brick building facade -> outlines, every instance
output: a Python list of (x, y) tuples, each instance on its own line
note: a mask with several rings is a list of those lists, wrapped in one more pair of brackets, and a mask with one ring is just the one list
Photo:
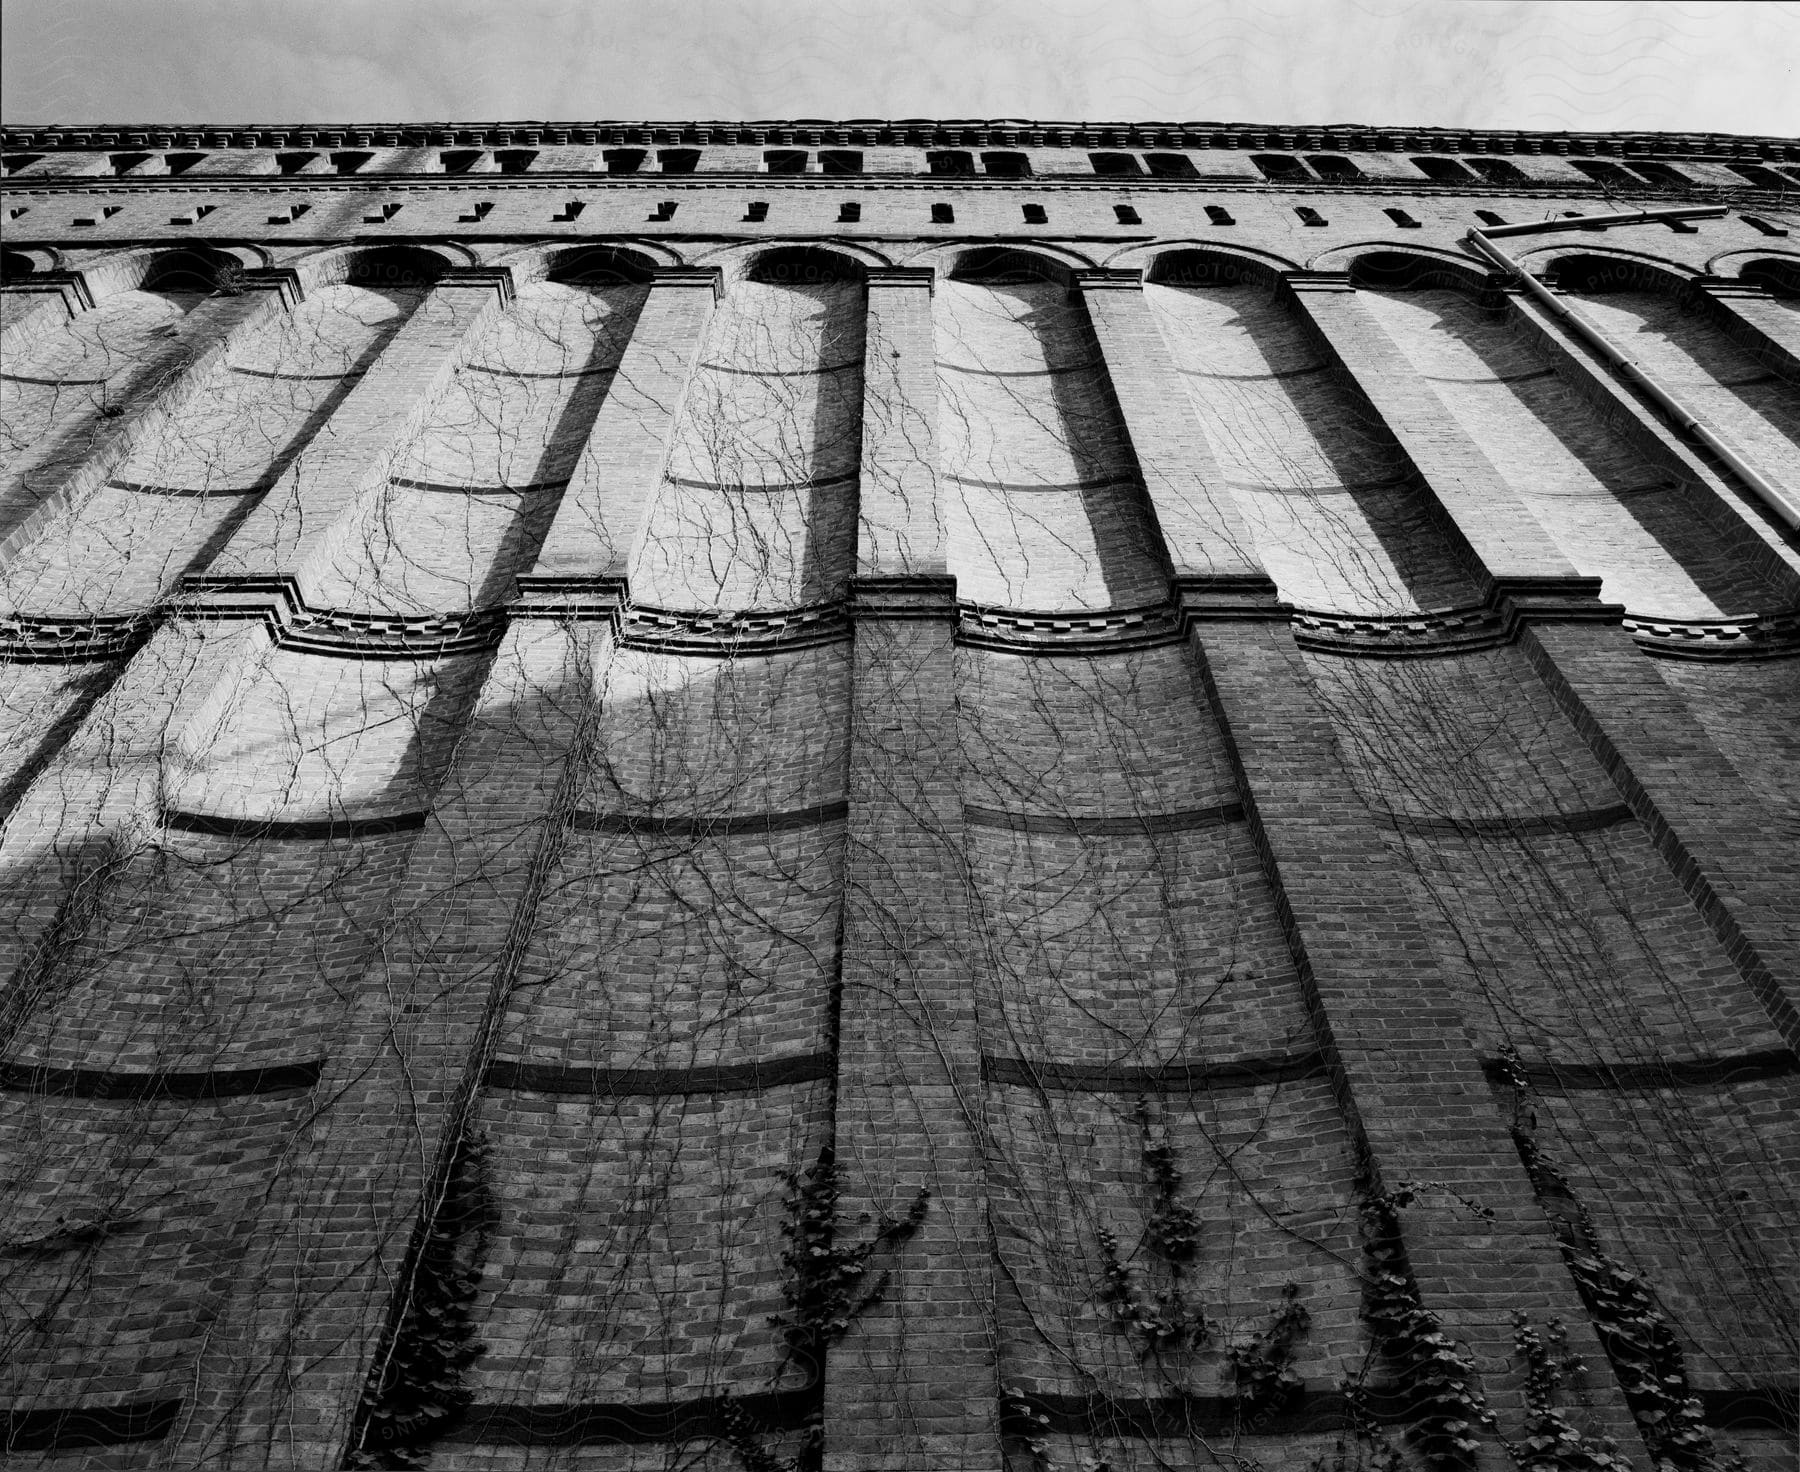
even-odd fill
[(1782, 139), (1001, 123), (6, 129), (0, 601), (0, 1377), (11, 1466), (941, 1472), (1227, 1468), (1793, 1468), (1800, 1261), (1800, 246), (1800, 145)]

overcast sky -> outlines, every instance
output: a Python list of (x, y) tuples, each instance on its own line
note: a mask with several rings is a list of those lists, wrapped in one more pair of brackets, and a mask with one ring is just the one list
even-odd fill
[(835, 118), (1010, 117), (1068, 120), (1183, 120), (1800, 133), (1800, 4), (1624, 0), (715, 0), (496, 0), (310, 0), (302, 5), (211, 0), (0, 0), (0, 115), (9, 123)]

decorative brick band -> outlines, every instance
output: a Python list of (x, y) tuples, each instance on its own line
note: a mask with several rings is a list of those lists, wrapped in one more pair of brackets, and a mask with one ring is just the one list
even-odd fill
[(941, 361), (936, 365), (940, 370), (975, 376), (998, 378), (1017, 378), (1050, 377), (1079, 372), (1101, 370), (1106, 366), (1103, 360), (1096, 359), (1081, 363), (1057, 367), (1023, 370), (1001, 370), (955, 364)]
[(474, 1405), (436, 1441), (441, 1444), (499, 1445), (508, 1447), (653, 1444), (681, 1442), (705, 1437), (722, 1438), (730, 1428), (726, 1413), (728, 1403), (743, 1420), (766, 1432), (798, 1430), (818, 1413), (822, 1400), (821, 1384), (801, 1389), (666, 1401), (524, 1405)]
[(111, 1070), (74, 1069), (19, 1062), (0, 1063), (0, 1089), (42, 1095), (116, 1101), (199, 1100), (266, 1094), (314, 1088), (322, 1074), (323, 1060), (239, 1070), (135, 1073)]
[(1292, 614), (1296, 642), (1301, 648), (1342, 656), (1389, 658), (1413, 658), (1458, 654), (1500, 646), (1511, 641), (1515, 631), (1507, 617), (1493, 607), (1474, 607), (1386, 617), (1347, 615), (1315, 610), (1297, 610)]
[(818, 377), (862, 368), (864, 360), (860, 358), (842, 363), (807, 369), (756, 369), (716, 363), (703, 363), (696, 366), (701, 369), (736, 376), (767, 378), (793, 378)]
[(740, 613), (720, 612), (691, 612), (633, 606), (624, 611), (619, 641), (623, 646), (651, 651), (728, 657), (782, 653), (846, 640), (851, 633), (848, 607), (841, 602), (773, 612)]
[(1141, 607), (1091, 613), (1018, 611), (973, 604), (958, 604), (957, 642), (969, 646), (1010, 654), (1071, 655), (1118, 653), (1180, 642), (1184, 633), (1174, 605), (1165, 603)]
[(473, 495), (494, 494), (525, 494), (564, 489), (569, 483), (569, 477), (519, 485), (472, 486), (430, 481), (401, 476), (393, 476), (388, 479), (391, 485), (437, 493)]
[(1576, 834), (1597, 831), (1637, 821), (1629, 805), (1621, 803), (1579, 812), (1525, 816), (1447, 817), (1376, 813), (1375, 820), (1407, 836), (1423, 838), (1445, 837), (1487, 841)]
[(7, 1412), (5, 1450), (9, 1453), (74, 1451), (84, 1448), (163, 1440), (173, 1426), (183, 1403), (179, 1398), (105, 1406), (49, 1408)]
[(988, 480), (946, 473), (943, 478), (960, 486), (997, 491), (1004, 494), (1080, 494), (1137, 485), (1137, 477), (1130, 473), (1107, 476), (1096, 479), (1062, 483), (1023, 483)]
[[(1353, 1425), (1348, 1404), (1341, 1392), (1301, 1389), (1278, 1405), (1259, 1410), (1225, 1396), (1110, 1397), (1102, 1394), (1027, 1392), (1008, 1395), (1003, 1402), (1002, 1429), (1011, 1435), (1034, 1435), (1046, 1431), (1083, 1436), (1186, 1441), (1197, 1437), (1288, 1436), (1348, 1429)], [(1384, 1423), (1400, 1424), (1412, 1419), (1414, 1395), (1369, 1389), (1361, 1397), (1365, 1411)]]
[(717, 816), (664, 816), (651, 814), (607, 813), (579, 810), (571, 816), (571, 825), (576, 831), (631, 835), (654, 838), (703, 838), (771, 834), (845, 820), (848, 813), (848, 801), (839, 800), (794, 810), (754, 814)]
[(1237, 801), (1169, 813), (1105, 818), (1087, 818), (1050, 814), (1027, 814), (965, 804), (963, 811), (967, 824), (1029, 833), (1092, 836), (1131, 836), (1188, 831), (1243, 822), (1247, 816), (1243, 803)]
[(1669, 621), (1646, 617), (1626, 617), (1624, 623), (1640, 649), (1656, 657), (1711, 661), (1720, 660), (1788, 658), (1800, 653), (1800, 610), (1786, 610), (1731, 619)]
[(1182, 1094), (1244, 1089), (1328, 1077), (1327, 1061), (1320, 1050), (1213, 1062), (1201, 1060), (1148, 1066), (1049, 1062), (983, 1055), (982, 1074), (984, 1082), (1058, 1092)]
[(129, 655), (146, 639), (157, 623), (154, 613), (82, 618), (21, 614), (0, 617), (0, 663), (81, 663), (119, 659)]
[(569, 1067), (518, 1060), (495, 1060), (484, 1071), (481, 1086), (487, 1089), (594, 1098), (615, 1097), (660, 1097), (752, 1093), (785, 1086), (834, 1078), (837, 1064), (832, 1054), (820, 1053), (792, 1057), (760, 1060), (742, 1064), (660, 1069), (621, 1069)]
[(204, 487), (200, 488), (178, 487), (112, 479), (106, 483), (107, 487), (135, 493), (166, 497), (187, 498), (238, 497), (266, 493), (273, 480), (263, 480), (245, 487), (217, 488)]
[(1484, 1060), (1483, 1069), (1496, 1084), (1512, 1084), (1520, 1074), (1531, 1088), (1548, 1095), (1593, 1091), (1709, 1086), (1714, 1087), (1792, 1076), (1800, 1072), (1800, 1055), (1785, 1047), (1726, 1057), (1584, 1064), (1551, 1062), (1523, 1063), (1498, 1058)]
[(763, 484), (750, 484), (739, 482), (722, 482), (670, 475), (665, 477), (666, 483), (684, 488), (726, 493), (765, 494), (794, 493), (827, 489), (855, 483), (858, 479), (858, 472), (853, 471), (825, 477)]
[(499, 645), (508, 620), (504, 608), (485, 608), (462, 613), (413, 616), (312, 608), (304, 602), (293, 577), (212, 578), (192, 575), (183, 581), (181, 599), (175, 611), (192, 616), (264, 620), (277, 647), (339, 658), (417, 660), (484, 652)]
[(163, 827), (180, 831), (241, 839), (302, 840), (360, 839), (416, 831), (424, 827), (426, 812), (364, 817), (291, 821), (217, 816), (164, 808), (160, 816)]

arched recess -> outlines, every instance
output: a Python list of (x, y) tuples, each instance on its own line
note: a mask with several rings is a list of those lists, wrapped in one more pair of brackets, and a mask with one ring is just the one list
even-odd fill
[(1146, 280), (1165, 286), (1226, 287), (1237, 285), (1256, 285), (1271, 290), (1286, 272), (1298, 269), (1292, 262), (1271, 253), (1199, 244), (1156, 249), (1146, 272)]
[(24, 248), (7, 246), (0, 254), (0, 284), (10, 285), (58, 269), (59, 253), (49, 248)]
[(1552, 285), (1566, 294), (1606, 336), (1679, 401), (1735, 445), (1760, 474), (1786, 488), (1791, 500), (1800, 501), (1800, 408), (1793, 387), (1696, 285), (1697, 272), (1663, 262), (1566, 245), (1548, 248), (1535, 256)]
[(1348, 271), (1353, 286), (1359, 289), (1392, 290), (1448, 289), (1473, 293), (1485, 291), (1490, 286), (1490, 274), (1477, 263), (1445, 253), (1394, 249), (1385, 244), (1373, 249), (1365, 248), (1328, 254), (1317, 269), (1342, 269)]
[(792, 284), (806, 285), (802, 263), (810, 258), (821, 285), (826, 278), (861, 281), (868, 270), (884, 268), (892, 263), (886, 255), (865, 245), (829, 238), (800, 238), (774, 247), (764, 242), (731, 244), (699, 252), (691, 263), (720, 266), (728, 278), (748, 275), (758, 269), (758, 263), (787, 260), (795, 273)]
[(404, 442), (394, 448), (388, 478), (358, 505), (343, 554), (317, 576), (313, 596), (329, 606), (361, 613), (458, 614), (493, 606), (507, 595), (515, 575), (533, 563), (613, 384), (650, 290), (653, 258), (607, 245), (568, 245), (510, 258), (516, 290), (511, 301), (459, 350), (458, 371), (439, 386)]
[(416, 290), (427, 287), (447, 270), (475, 264), (474, 253), (444, 242), (338, 247), (291, 261), (306, 290), (347, 283), (370, 289)]
[(1772, 295), (1785, 299), (1800, 297), (1800, 253), (1751, 248), (1725, 253), (1712, 259), (1708, 264), (1708, 272), (1717, 277), (1734, 278), (1757, 284)]
[(1166, 570), (1088, 315), (1069, 290), (1073, 273), (1087, 263), (1033, 246), (958, 247), (931, 301), (935, 329), (939, 438), (948, 561), (962, 597), (985, 606), (1025, 610), (1099, 610), (1156, 604), (1166, 596)]
[(684, 265), (678, 254), (654, 242), (571, 242), (552, 245), (534, 245), (493, 255), (488, 264), (508, 268), (518, 289), (540, 280), (634, 283), (644, 284), (655, 270)]
[(1800, 258), (1788, 257), (1763, 257), (1745, 262), (1739, 273), (1739, 279), (1758, 285), (1771, 296), (1784, 301), (1800, 300)]
[[(1647, 455), (1604, 414), (1597, 415), (1591, 387), (1532, 336), (1518, 331), (1482, 271), (1429, 255), (1387, 248), (1355, 254), (1346, 264), (1366, 308), (1579, 572), (1603, 579), (1602, 597), (1642, 615), (1689, 619), (1742, 614), (1786, 601), (1755, 569), (1759, 562), (1743, 528), (1709, 507), (1710, 495)], [(1604, 270), (1643, 279), (1642, 262), (1621, 261), (1575, 269), (1578, 281)], [(1672, 278), (1669, 289), (1693, 291)]]
[(1287, 600), (1303, 608), (1340, 613), (1389, 616), (1475, 604), (1480, 596), (1410, 476), (1410, 469), (1363, 401), (1337, 380), (1281, 283), (1283, 272), (1270, 259), (1233, 250), (1182, 248), (1157, 255), (1144, 291), (1209, 442), (1221, 477), (1235, 496), (1258, 558)]
[(634, 597), (650, 606), (689, 610), (783, 610), (840, 599), (853, 564), (862, 414), (862, 375), (867, 309), (865, 283), (871, 255), (798, 240), (781, 246), (735, 246), (704, 258), (723, 269), (724, 292), (713, 310), (675, 429), (666, 472), (630, 573)]

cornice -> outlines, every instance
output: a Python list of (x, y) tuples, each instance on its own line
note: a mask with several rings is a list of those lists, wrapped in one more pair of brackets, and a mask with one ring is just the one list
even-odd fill
[(141, 148), (268, 149), (408, 147), (533, 147), (568, 145), (721, 145), (817, 147), (1008, 147), (1254, 149), (1275, 152), (1421, 152), (1480, 155), (1539, 154), (1629, 158), (1662, 154), (1729, 159), (1800, 159), (1800, 141), (1779, 136), (1697, 133), (1540, 131), (1353, 124), (1305, 125), (1212, 121), (1090, 122), (1012, 119), (822, 120), (645, 120), (319, 123), (217, 125), (158, 122), (51, 125), (13, 124), (2, 129), (5, 148), (68, 151)]

